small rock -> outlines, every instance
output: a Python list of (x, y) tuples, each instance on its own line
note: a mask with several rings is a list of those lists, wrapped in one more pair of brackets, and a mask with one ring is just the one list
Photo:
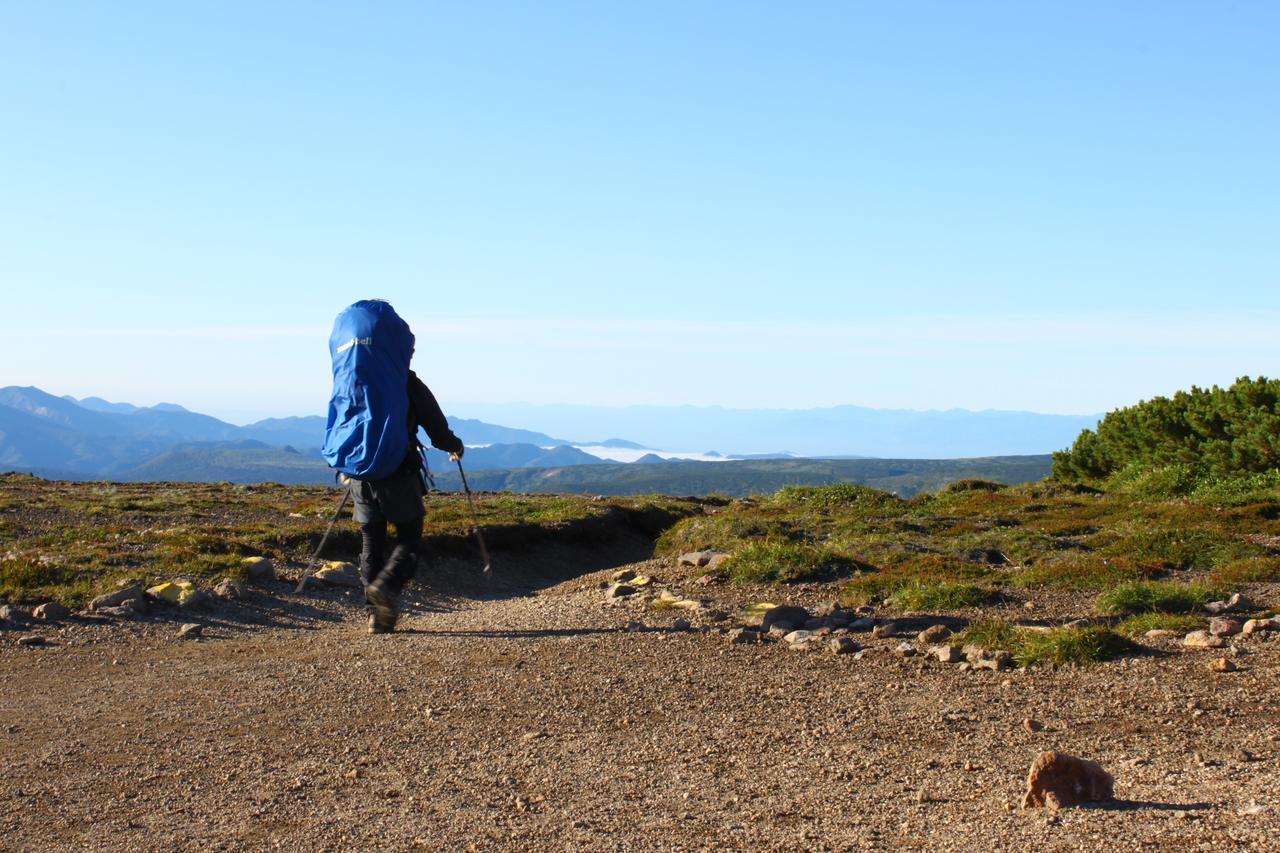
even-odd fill
[(178, 580), (169, 582), (164, 582), (149, 588), (145, 592), (146, 596), (160, 602), (171, 604), (182, 605), (195, 596), (197, 591), (193, 583), (183, 580)]
[(121, 581), (116, 590), (96, 597), (89, 604), (88, 610), (96, 611), (109, 607), (118, 607), (123, 606), (125, 601), (142, 598), (144, 593), (143, 584), (135, 582)]
[(767, 610), (762, 614), (761, 628), (767, 631), (773, 624), (785, 622), (793, 626), (803, 626), (811, 616), (805, 608), (796, 606), (780, 605)]
[(634, 633), (642, 631), (645, 629), (645, 625), (641, 622), (636, 620), (631, 620), (626, 624), (625, 629), (628, 633)]
[(1224, 617), (1217, 617), (1210, 621), (1209, 633), (1216, 637), (1223, 637), (1232, 636), (1241, 632), (1243, 627), (1242, 623), (1238, 620)]
[(1224, 657), (1216, 659), (1210, 663), (1209, 668), (1215, 672), (1224, 673), (1237, 671), (1239, 667), (1234, 662)]
[(611, 583), (605, 593), (606, 598), (613, 599), (625, 598), (636, 594), (637, 590), (633, 587), (622, 583)]
[(970, 643), (964, 645), (961, 650), (968, 662), (972, 664), (989, 657), (986, 649), (976, 644)]
[(329, 561), (314, 574), (312, 578), (329, 586), (351, 588), (356, 589), (363, 588), (364, 584), (358, 567), (353, 563), (342, 561)]
[(895, 649), (895, 653), (905, 658), (914, 656), (917, 652), (916, 646), (909, 642), (901, 642)]
[(859, 650), (859, 645), (854, 641), (847, 637), (836, 637), (828, 640), (828, 648), (834, 655), (842, 655), (851, 654)]
[(1212, 636), (1208, 631), (1202, 630), (1197, 630), (1189, 633), (1183, 638), (1183, 646), (1190, 648), (1221, 648), (1227, 645), (1226, 641), (1219, 637)]
[(684, 632), (691, 630), (691, 624), (689, 620), (682, 618), (677, 618), (672, 622), (671, 631)]
[(268, 558), (260, 556), (254, 556), (243, 558), (242, 564), (251, 580), (256, 583), (261, 583), (275, 580), (275, 572), (273, 562)]
[(26, 636), (19, 637), (17, 641), (20, 646), (34, 647), (38, 646), (42, 646), (46, 644), (46, 639), (39, 635), (24, 635)]
[(627, 569), (621, 569), (614, 572), (611, 577), (614, 582), (623, 583), (629, 582), (635, 578), (636, 574), (633, 570)]
[(1055, 751), (1047, 751), (1040, 754), (1031, 765), (1026, 782), (1027, 790), (1022, 803), (1023, 808), (1047, 806), (1054, 810), (1084, 802), (1111, 800), (1114, 796), (1113, 777), (1095, 762)]
[(48, 602), (39, 605), (34, 608), (32, 612), (32, 617), (40, 621), (58, 621), (64, 619), (70, 615), (70, 610), (62, 604), (55, 602)]
[(13, 624), (22, 620), (18, 609), (10, 605), (0, 605), (0, 624), (6, 623)]
[(1063, 626), (1065, 629), (1083, 629), (1089, 627), (1090, 624), (1090, 620), (1083, 618), (1067, 621)]
[(133, 598), (122, 601), (120, 607), (138, 614), (143, 614), (147, 612), (148, 606), (145, 596)]
[(716, 622), (723, 622), (729, 619), (730, 615), (725, 611), (718, 609), (707, 609), (702, 615), (707, 621)]
[(731, 555), (726, 553), (713, 552), (708, 558), (704, 566), (710, 573), (714, 573), (729, 559)]
[(130, 607), (122, 606), (116, 607), (104, 607), (97, 611), (94, 616), (106, 618), (106, 617), (122, 619), (127, 619), (132, 618), (137, 615), (137, 611)]
[(1178, 638), (1182, 635), (1177, 631), (1168, 629), (1151, 629), (1144, 633), (1144, 638), (1151, 640), (1165, 640)]
[(708, 550), (704, 551), (691, 552), (680, 555), (678, 559), (679, 564), (700, 568), (706, 566), (716, 552)]
[(246, 591), (244, 587), (240, 582), (229, 578), (220, 581), (213, 589), (213, 593), (216, 597), (227, 600), (236, 600), (244, 597)]
[(728, 635), (730, 644), (753, 644), (760, 643), (762, 639), (762, 634), (754, 630), (742, 628), (738, 628), (730, 631)]
[(931, 652), (937, 660), (943, 663), (950, 664), (958, 663), (964, 660), (964, 656), (960, 649), (948, 644), (941, 644), (931, 648)]
[(1044, 725), (1039, 721), (1031, 718), (1027, 718), (1022, 721), (1022, 726), (1027, 733), (1036, 733), (1041, 731), (1044, 729)]
[(887, 622), (875, 626), (872, 630), (872, 635), (874, 639), (893, 637), (899, 634), (900, 628), (898, 624), (894, 622)]
[(806, 630), (795, 630), (788, 633), (782, 638), (784, 642), (793, 645), (800, 643), (806, 643), (810, 641), (814, 638), (813, 632)]
[(1204, 610), (1214, 615), (1253, 609), (1252, 603), (1246, 598), (1237, 592), (1228, 599), (1208, 603), (1204, 605)]
[(195, 623), (182, 624), (177, 633), (178, 639), (195, 639), (202, 636), (203, 626)]
[(920, 632), (917, 636), (917, 640), (924, 644), (936, 644), (941, 642), (951, 636), (952, 632), (946, 625), (940, 624), (936, 624)]
[(873, 630), (877, 621), (871, 617), (861, 617), (851, 621), (847, 626), (848, 630), (855, 632), (865, 632)]
[(717, 575), (713, 573), (707, 573), (696, 578), (694, 582), (695, 584), (705, 586), (715, 584), (721, 582), (721, 578)]
[(970, 661), (975, 669), (988, 669), (994, 671), (1004, 671), (1012, 668), (1013, 662), (1013, 657), (1010, 652), (1003, 650), (997, 650), (986, 656), (975, 659), (971, 657)]
[(804, 626), (798, 626), (789, 621), (783, 620), (778, 620), (769, 625), (766, 632), (773, 634), (785, 635)]

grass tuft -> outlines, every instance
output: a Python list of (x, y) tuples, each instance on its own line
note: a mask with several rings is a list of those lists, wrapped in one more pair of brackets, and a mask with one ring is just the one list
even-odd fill
[(743, 583), (797, 582), (828, 579), (851, 571), (858, 565), (853, 560), (831, 551), (789, 542), (766, 540), (749, 544), (730, 557), (723, 565), (724, 571), (732, 581)]
[(1128, 639), (1109, 629), (1101, 627), (1064, 628), (1042, 633), (1025, 633), (1020, 635), (1013, 651), (1018, 663), (1025, 666), (1051, 663), (1060, 665), (1097, 663), (1111, 660), (1137, 651), (1139, 647)]
[(980, 587), (969, 584), (945, 582), (926, 582), (912, 579), (895, 591), (892, 596), (892, 602), (898, 608), (909, 611), (934, 611), (955, 610), (979, 606), (988, 599), (989, 593)]
[(1222, 589), (1204, 584), (1184, 584), (1173, 582), (1133, 582), (1120, 585), (1103, 593), (1098, 597), (1096, 605), (1100, 613), (1111, 615), (1153, 612), (1168, 613), (1189, 613), (1199, 610), (1206, 602), (1225, 595)]
[(1016, 645), (1018, 634), (1016, 627), (1007, 621), (993, 617), (973, 620), (964, 631), (951, 637), (951, 644), (957, 646), (972, 644), (991, 650), (1005, 649), (1010, 650)]
[(1151, 630), (1171, 630), (1184, 633), (1204, 628), (1206, 619), (1193, 615), (1150, 612), (1129, 616), (1115, 627), (1118, 632), (1128, 636), (1140, 636)]

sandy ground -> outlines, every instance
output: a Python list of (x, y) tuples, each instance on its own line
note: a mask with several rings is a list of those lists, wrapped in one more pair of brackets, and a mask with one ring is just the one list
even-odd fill
[[(610, 560), (565, 551), (523, 571), (508, 565), (487, 588), (460, 566), (439, 566), (393, 636), (369, 636), (353, 597), (340, 591), (292, 597), (283, 582), (227, 609), (203, 615), (203, 639), (177, 640), (175, 617), (108, 626), (70, 622), (40, 630), (54, 645), (24, 649), (15, 640), (29, 630), (0, 632), (0, 849), (412, 849), (883, 849), (1225, 849), (1280, 847), (1276, 774), (1280, 751), (1276, 682), (1280, 641), (1244, 640), (1237, 673), (1211, 674), (1206, 665), (1219, 652), (1178, 650), (1085, 669), (965, 673), (953, 666), (895, 656), (897, 641), (857, 637), (870, 649), (861, 659), (771, 645), (735, 647), (717, 630), (672, 632), (673, 613), (606, 606), (598, 583), (637, 550), (624, 548)], [(1093, 758), (1115, 774), (1118, 803), (1053, 813), (1018, 808), (1027, 767), (1039, 751), (1051, 747)], [(714, 586), (697, 593), (717, 600), (737, 592)], [(675, 575), (671, 567), (647, 562), (640, 571)], [(1044, 722), (1043, 732), (1024, 731), (1025, 717)]]

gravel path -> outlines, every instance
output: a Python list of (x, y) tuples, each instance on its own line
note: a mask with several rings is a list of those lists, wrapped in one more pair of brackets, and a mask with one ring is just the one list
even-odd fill
[[(567, 580), (485, 590), (446, 567), (391, 637), (368, 637), (361, 612), (341, 593), (255, 595), (234, 619), (209, 617), (202, 640), (178, 640), (173, 621), (44, 630), (54, 646), (23, 649), (12, 630), (0, 634), (0, 849), (206, 848), (749, 849), (927, 848), (932, 849), (1224, 849), (1275, 847), (1280, 803), (1275, 783), (1280, 747), (1276, 686), (1280, 641), (1250, 640), (1237, 673), (1209, 673), (1210, 652), (1180, 651), (1082, 670), (982, 673), (893, 655), (898, 640), (871, 641), (862, 659), (769, 646), (733, 646), (717, 631), (669, 632), (675, 613), (606, 606), (599, 585), (607, 570)], [(1017, 808), (1027, 767), (1040, 750), (1054, 747), (1098, 760), (1116, 776), (1117, 804), (1058, 813)], [(1024, 731), (1023, 718), (1041, 720), (1045, 731)], [(666, 567), (649, 562), (636, 570), (660, 574)]]

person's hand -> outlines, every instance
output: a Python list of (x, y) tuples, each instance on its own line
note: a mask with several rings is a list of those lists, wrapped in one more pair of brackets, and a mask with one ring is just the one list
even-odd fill
[(449, 454), (450, 461), (456, 462), (460, 461), (463, 456), (465, 452), (465, 446), (462, 446), (455, 452)]

